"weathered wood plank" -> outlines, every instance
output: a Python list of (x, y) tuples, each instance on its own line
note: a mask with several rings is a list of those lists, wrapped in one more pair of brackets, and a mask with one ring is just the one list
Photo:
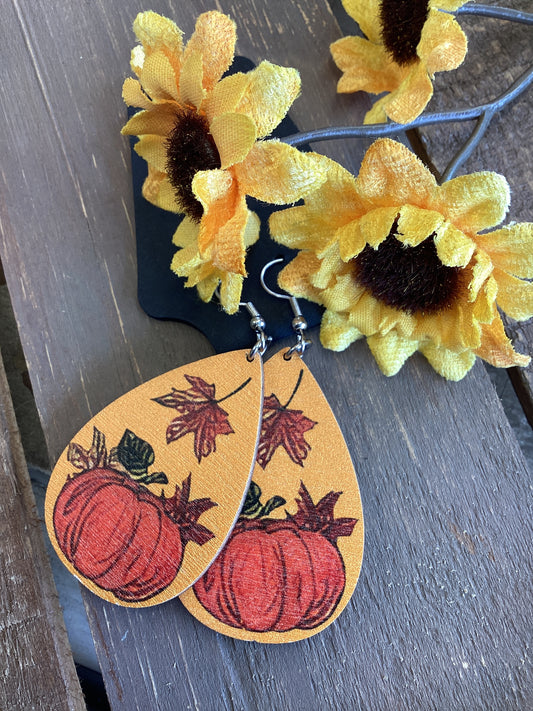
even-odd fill
[(27, 709), (40, 709), (50, 711), (86, 709), (75, 669), (46, 551), (8, 387), (3, 364), (0, 357), (0, 486), (2, 493), (0, 500), (0, 589), (1, 610), (0, 627), (0, 667), (2, 671), (2, 683), (0, 687), (0, 708), (4, 711)]
[[(435, 83), (436, 93), (430, 105), (432, 111), (455, 109), (481, 104), (496, 98), (533, 63), (533, 28), (515, 23), (465, 15), (458, 19), (468, 37), (469, 49), (465, 63), (455, 72), (437, 74)], [(531, 86), (520, 98), (506, 107), (492, 121), (481, 143), (460, 169), (459, 174), (483, 170), (493, 170), (505, 175), (511, 187), (512, 197), (509, 219), (519, 222), (533, 220), (533, 213), (531, 208), (533, 189), (533, 148), (531, 138), (532, 108)], [(438, 169), (443, 170), (449, 160), (468, 137), (474, 126), (473, 122), (424, 129), (420, 132), (428, 153)], [(509, 374), (529, 421), (533, 426), (533, 364), (526, 368), (510, 369)], [(519, 350), (526, 353), (533, 353), (533, 321), (517, 324), (507, 319), (506, 328)], [(497, 5), (503, 4), (514, 9), (531, 12), (532, 8), (530, 0), (509, 0), (505, 4), (494, 0), (489, 0), (484, 4)]]
[[(335, 708), (348, 709), (479, 708), (527, 709), (533, 701), (533, 680), (526, 653), (531, 637), (531, 495), (525, 463), (481, 364), (460, 384), (445, 383), (418, 357), (396, 377), (388, 380), (379, 373), (364, 344), (357, 344), (341, 355), (313, 347), (307, 360), (339, 419), (355, 461), (365, 509), (367, 544), (362, 576), (352, 603), (333, 626), (314, 639), (280, 648), (230, 640), (201, 627), (177, 601), (143, 611), (117, 608), (86, 593), (87, 607), (112, 706), (117, 709), (186, 708), (208, 709)], [(18, 0), (5, 9), (1, 31), (6, 64), (2, 85), (11, 102), (0, 107), (5, 126), (1, 160), (0, 248), (47, 441), (53, 458), (93, 413), (141, 381), (212, 352), (209, 345), (188, 326), (150, 321), (136, 305), (134, 247), (128, 145), (117, 134), (126, 114), (119, 95), (133, 38), (130, 27), (139, 5), (132, 3), (53, 4)], [(264, 58), (301, 68), (304, 90), (294, 109), (293, 118), (304, 130), (334, 123), (360, 122), (367, 106), (360, 97), (337, 97), (334, 90), (337, 75), (326, 47), (341, 34), (324, 2), (266, 3), (241, 1), (216, 3), (221, 10), (230, 11), (239, 24), (239, 51), (255, 61)], [(203, 0), (193, 4), (154, 2), (151, 9), (172, 15), (188, 34), (197, 13), (212, 6)], [(356, 169), (363, 145), (335, 146), (339, 159)]]

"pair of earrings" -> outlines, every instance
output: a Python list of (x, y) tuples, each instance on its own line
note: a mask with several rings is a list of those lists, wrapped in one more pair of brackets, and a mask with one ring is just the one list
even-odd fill
[(291, 300), (297, 344), (285, 352), (279, 352), (262, 364), (268, 343), (264, 322), (251, 303), (244, 304), (252, 315), (251, 324), (257, 338), (254, 348), (216, 355), (171, 371), (141, 385), (107, 406), (77, 433), (53, 469), (44, 508), (49, 535), (62, 562), (88, 589), (106, 600), (123, 606), (146, 607), (178, 597), (199, 621), (224, 634), (241, 639), (268, 642), (289, 642), (311, 636), (330, 624), (348, 603), (357, 582), (362, 561), (364, 532), (361, 503), (356, 476), (344, 439), (327, 401), (301, 357), (309, 342), (304, 335), (306, 324), (294, 298), (273, 293), (263, 281), (268, 264), (260, 277), (268, 293)]

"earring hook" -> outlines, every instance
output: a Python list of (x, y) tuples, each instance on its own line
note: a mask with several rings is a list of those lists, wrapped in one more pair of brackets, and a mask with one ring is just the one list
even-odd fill
[(271, 261), (264, 266), (261, 272), (260, 277), (261, 284), (267, 293), (277, 298), (288, 300), (291, 306), (294, 316), (292, 323), (292, 327), (296, 334), (297, 338), (296, 344), (289, 349), (284, 355), (285, 359), (289, 360), (295, 352), (302, 357), (307, 347), (313, 342), (305, 336), (304, 333), (308, 326), (307, 322), (303, 315), (296, 298), (291, 295), (278, 293), (269, 288), (265, 281), (265, 275), (268, 269), (275, 264), (283, 262), (284, 258), (278, 258)]

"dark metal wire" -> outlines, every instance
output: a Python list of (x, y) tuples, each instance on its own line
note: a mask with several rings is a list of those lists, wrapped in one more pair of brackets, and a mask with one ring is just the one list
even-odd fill
[[(527, 70), (507, 89), (493, 101), (472, 108), (455, 111), (423, 114), (409, 124), (388, 123), (384, 124), (372, 124), (360, 126), (330, 127), (297, 134), (281, 139), (286, 143), (293, 146), (298, 146), (316, 141), (351, 138), (375, 138), (394, 135), (404, 131), (424, 126), (442, 123), (458, 122), (476, 119), (476, 125), (471, 135), (448, 164), (441, 177), (442, 182), (452, 178), (461, 164), (468, 158), (479, 143), (495, 114), (521, 94), (533, 81), (533, 66)], [(471, 14), (533, 25), (533, 13), (527, 13), (500, 7), (480, 5), (467, 5), (457, 9), (456, 14)]]

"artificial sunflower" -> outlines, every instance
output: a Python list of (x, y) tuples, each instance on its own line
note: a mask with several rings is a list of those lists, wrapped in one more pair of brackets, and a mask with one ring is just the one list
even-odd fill
[(454, 11), (464, 4), (465, 0), (342, 0), (345, 9), (356, 21), (368, 39), (357, 37), (345, 37), (330, 45), (333, 59), (343, 74), (338, 83), (337, 92), (348, 93), (362, 90), (375, 94), (388, 93), (377, 101), (365, 117), (365, 123), (386, 122), (387, 118), (402, 124), (409, 123), (422, 113), (433, 94), (432, 80), (436, 72), (455, 69), (463, 62), (467, 49), (467, 39), (453, 16), (443, 11)]
[(181, 30), (172, 21), (153, 12), (140, 12), (134, 23), (134, 31), (140, 43), (132, 52), (131, 66), (138, 79), (128, 78), (123, 84), (123, 98), (127, 104), (141, 109), (126, 124), (121, 133), (140, 136), (134, 150), (148, 162), (148, 175), (143, 186), (143, 195), (152, 203), (166, 210), (185, 214), (174, 236), (174, 242), (180, 249), (174, 257), (171, 267), (176, 274), (187, 278), (186, 286), (196, 286), (201, 299), (208, 302), (219, 285), (221, 304), (231, 314), (238, 309), (245, 269), (245, 249), (258, 239), (259, 219), (247, 208), (246, 195), (274, 204), (294, 203), (325, 180), (311, 158), (276, 140), (262, 141), (284, 117), (300, 90), (300, 79), (297, 70), (277, 66), (265, 61), (252, 71), (223, 77), (233, 61), (236, 37), (235, 23), (224, 14), (212, 10), (199, 16), (194, 33), (184, 48)]
[(512, 224), (491, 232), (484, 232), (502, 222), (509, 205), (509, 188), (504, 176), (485, 171), (455, 178), (439, 186), (431, 173), (405, 146), (389, 139), (379, 139), (367, 151), (357, 179), (335, 162), (322, 158), (329, 166), (329, 179), (301, 205), (272, 215), (270, 222), (272, 236), (281, 243), (301, 251), (280, 273), (279, 284), (288, 292), (323, 305), (326, 309), (321, 326), (321, 341), (325, 347), (340, 351), (364, 335), (379, 366), (386, 375), (395, 375), (413, 352), (420, 350), (437, 372), (451, 380), (459, 380), (469, 371), (478, 356), (497, 367), (526, 366), (530, 358), (515, 352), (504, 330), (498, 307), (517, 321), (533, 317), (533, 283), (524, 280), (533, 277), (533, 223)]

